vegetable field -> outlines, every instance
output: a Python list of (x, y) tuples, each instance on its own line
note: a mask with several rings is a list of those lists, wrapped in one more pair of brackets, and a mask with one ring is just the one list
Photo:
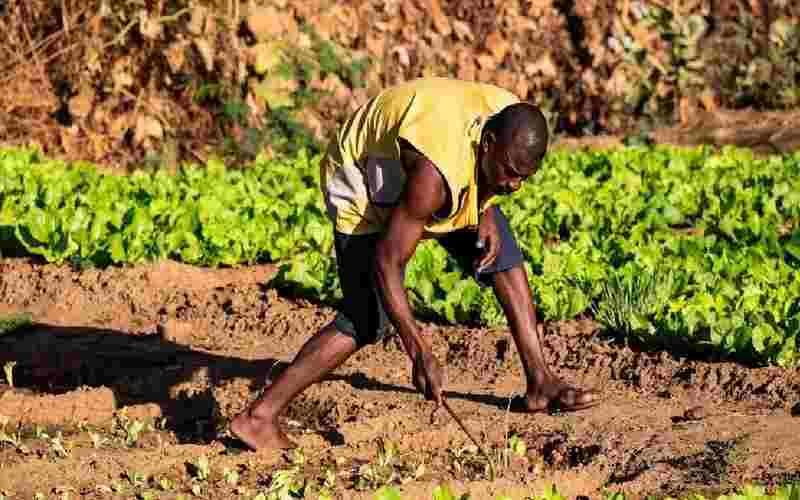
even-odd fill
[[(659, 146), (587, 152), (557, 152), (549, 154), (541, 170), (515, 195), (497, 201), (511, 221), (527, 259), (527, 266), (541, 315), (551, 321), (591, 316), (609, 332), (637, 343), (657, 347), (670, 346), (697, 357), (729, 357), (750, 363), (794, 366), (800, 359), (797, 346), (800, 322), (800, 155), (757, 158), (745, 149), (680, 148)], [(162, 171), (124, 176), (103, 175), (87, 163), (66, 165), (43, 159), (36, 151), (0, 151), (0, 236), (5, 247), (21, 246), (53, 263), (70, 263), (81, 268), (114, 264), (134, 264), (166, 258), (203, 266), (276, 263), (282, 267), (272, 284), (324, 303), (336, 299), (338, 292), (332, 249), (332, 232), (319, 191), (318, 158), (301, 153), (295, 158), (257, 162), (250, 168), (230, 171), (220, 162), (182, 168), (174, 177)], [(406, 279), (415, 308), (425, 317), (455, 324), (501, 325), (504, 317), (490, 289), (482, 289), (433, 242), (425, 242), (414, 257)]]

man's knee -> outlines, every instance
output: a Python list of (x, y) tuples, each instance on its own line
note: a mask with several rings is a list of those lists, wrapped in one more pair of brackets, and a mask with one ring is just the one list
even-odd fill
[(363, 320), (356, 323), (346, 315), (340, 312), (334, 320), (334, 326), (339, 332), (352, 338), (356, 343), (357, 348), (360, 349), (366, 346), (379, 343), (392, 334), (394, 329), (390, 322), (385, 318), (381, 318), (373, 321)]

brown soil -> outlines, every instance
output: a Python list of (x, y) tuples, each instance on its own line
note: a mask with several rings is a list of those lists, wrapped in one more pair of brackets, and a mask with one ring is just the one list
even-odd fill
[[(335, 467), (337, 498), (371, 498), (378, 483), (369, 481), (364, 464), (377, 464), (378, 442), (395, 442), (401, 451), (392, 468), (406, 498), (429, 498), (434, 485), (446, 483), (457, 492), (471, 491), (472, 498), (492, 498), (502, 492), (517, 498), (540, 492), (551, 481), (568, 497), (597, 497), (603, 488), (624, 491), (634, 496), (679, 494), (686, 491), (724, 492), (746, 481), (774, 483), (800, 478), (796, 452), (800, 445), (800, 372), (686, 360), (667, 352), (643, 353), (604, 340), (590, 319), (548, 325), (546, 338), (549, 363), (569, 382), (603, 389), (606, 399), (599, 407), (573, 414), (526, 415), (508, 411), (508, 397), (524, 389), (522, 372), (509, 334), (501, 329), (472, 329), (431, 325), (436, 355), (447, 364), (447, 391), (453, 408), (493, 453), (498, 453), (508, 435), (517, 434), (527, 443), (527, 454), (500, 464), (494, 481), (458, 426), (442, 411), (431, 424), (431, 405), (413, 391), (404, 354), (394, 342), (365, 348), (328, 379), (312, 387), (292, 404), (284, 420), (287, 431), (304, 448), (306, 478), (322, 477), (325, 467)], [(0, 260), (0, 313), (32, 312), (35, 326), (0, 336), (0, 364), (13, 359), (15, 389), (0, 395), (0, 413), (6, 417), (5, 432), (17, 432), (21, 443), (0, 442), (0, 490), (11, 499), (66, 492), (85, 498), (131, 497), (132, 492), (158, 491), (157, 481), (168, 477), (176, 486), (158, 496), (169, 499), (199, 483), (206, 498), (251, 497), (266, 488), (274, 471), (289, 468), (286, 454), (245, 452), (226, 434), (226, 420), (246, 406), (313, 332), (332, 318), (333, 309), (282, 297), (264, 285), (272, 270), (266, 267), (202, 270), (171, 263), (78, 272), (66, 267), (41, 264), (21, 257)], [(151, 423), (132, 444), (123, 442), (120, 423), (137, 419)], [(30, 429), (49, 423), (49, 437), (62, 430), (66, 456)], [(192, 464), (201, 454), (209, 457), (211, 478), (197, 482)], [(222, 480), (225, 467), (241, 474), (236, 486)], [(108, 440), (94, 446), (86, 424)], [(129, 477), (135, 471), (151, 482), (135, 487)]]

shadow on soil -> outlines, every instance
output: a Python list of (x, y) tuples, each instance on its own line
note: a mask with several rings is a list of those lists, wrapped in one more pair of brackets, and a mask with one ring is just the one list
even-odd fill
[[(14, 377), (16, 387), (42, 394), (61, 394), (83, 387), (106, 387), (112, 389), (118, 407), (138, 404), (155, 403), (160, 407), (168, 428), (174, 431), (181, 442), (206, 442), (217, 437), (221, 421), (218, 402), (213, 395), (214, 387), (237, 378), (249, 380), (250, 399), (266, 386), (270, 377), (274, 377), (288, 365), (285, 361), (269, 358), (255, 361), (241, 358), (211, 354), (165, 340), (159, 335), (132, 336), (116, 330), (87, 327), (67, 327), (35, 323), (0, 336), (0, 364), (15, 360)], [(379, 381), (360, 373), (344, 376), (332, 375), (325, 380), (345, 381), (357, 390), (403, 393), (416, 393), (412, 389)], [(507, 399), (485, 394), (469, 394), (449, 392), (448, 398), (465, 399), (505, 409), (508, 405)], [(298, 399), (302, 411), (311, 421), (324, 422), (330, 409), (313, 401)], [(341, 434), (330, 428), (320, 430), (320, 434), (333, 445), (341, 443)]]
[(660, 457), (658, 447), (635, 450), (625, 464), (611, 474), (607, 482), (608, 485), (618, 485), (632, 481), (649, 470), (667, 469), (670, 473), (666, 475), (671, 479), (662, 484), (657, 496), (678, 497), (691, 492), (715, 496), (730, 492), (738, 486), (730, 477), (730, 468), (742, 459), (742, 451), (740, 446), (748, 440), (748, 434), (743, 434), (728, 440), (710, 440), (706, 442), (704, 450), (684, 455)]

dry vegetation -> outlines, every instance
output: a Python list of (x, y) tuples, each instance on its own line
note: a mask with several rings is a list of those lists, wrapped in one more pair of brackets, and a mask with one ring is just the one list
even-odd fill
[[(4, 91), (0, 97), (0, 141), (7, 144), (37, 143), (49, 154), (115, 165), (151, 163), (173, 165), (182, 160), (201, 161), (219, 152), (233, 161), (246, 160), (265, 148), (290, 149), (324, 138), (344, 114), (387, 85), (422, 75), (453, 76), (496, 83), (540, 104), (551, 116), (552, 125), (565, 136), (635, 132), (655, 126), (688, 123), (702, 112), (745, 107), (760, 110), (786, 110), (798, 104), (798, 6), (791, 2), (684, 0), (671, 1), (553, 0), (419, 0), (404, 3), (393, 0), (213, 1), (9, 0), (0, 17), (0, 46)], [(798, 137), (777, 139), (796, 144)]]

